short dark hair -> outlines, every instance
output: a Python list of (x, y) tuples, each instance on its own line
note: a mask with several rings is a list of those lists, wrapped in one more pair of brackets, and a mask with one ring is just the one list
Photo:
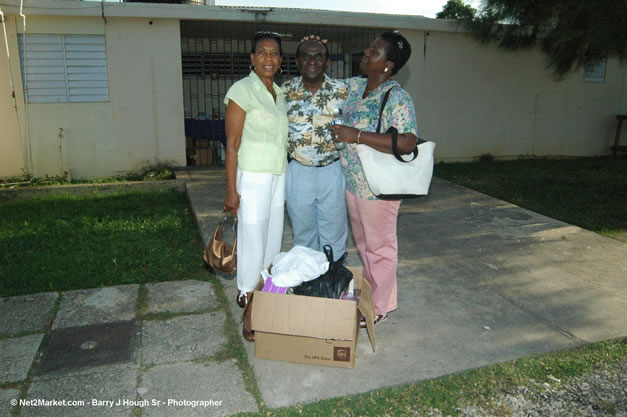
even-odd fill
[(279, 52), (282, 56), (281, 34), (270, 31), (260, 31), (254, 34), (252, 45), (252, 51), (253, 55), (256, 51), (257, 43), (261, 40), (267, 39), (271, 39), (275, 40), (278, 44), (279, 48)]
[[(318, 38), (320, 38), (321, 37), (313, 35), (308, 36), (310, 37), (305, 37), (298, 45), (296, 51), (296, 57), (299, 57), (300, 55), (301, 48), (304, 43), (308, 41), (312, 41), (317, 42), (323, 46), (326, 52), (326, 57), (324, 58), (329, 58), (329, 55), (330, 56), (328, 47), (326, 44), (326, 38), (324, 41)], [(314, 36), (313, 38), (311, 37)]]
[(393, 32), (389, 31), (381, 34), (379, 38), (386, 41), (388, 44), (386, 55), (387, 60), (394, 63), (394, 66), (392, 70), (392, 75), (395, 75), (407, 62), (411, 54), (411, 46), (405, 37), (404, 37), (397, 31)]

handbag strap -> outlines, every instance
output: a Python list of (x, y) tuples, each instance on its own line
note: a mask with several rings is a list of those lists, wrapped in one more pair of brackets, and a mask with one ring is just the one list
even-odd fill
[(376, 133), (380, 133), (380, 132), (382, 117), (383, 112), (388, 99), (391, 91), (394, 87), (389, 88), (384, 95), (381, 106), (379, 114), (378, 125), (377, 123)]
[(333, 250), (331, 246), (327, 244), (323, 246), (323, 250), (329, 262), (329, 268), (330, 270), (342, 265), (348, 254), (346, 251), (337, 261), (334, 261), (334, 257)]
[(237, 242), (237, 220), (238, 222), (237, 216), (233, 216), (232, 214), (225, 210), (222, 214), (223, 216), (216, 229), (216, 233), (220, 232), (220, 239), (221, 237), (223, 225), (231, 225), (234, 235), (234, 247)]
[[(398, 131), (395, 127), (391, 127), (386, 133), (391, 133), (392, 137), (392, 148), (393, 154), (398, 161), (407, 163), (412, 161), (417, 158), (418, 154), (418, 150), (417, 143), (412, 152), (414, 157), (409, 160), (404, 160), (398, 151)], [(379, 118), (377, 126), (376, 133), (380, 133), (383, 112), (391, 91), (394, 87), (389, 88), (384, 95), (381, 106), (379, 114)]]

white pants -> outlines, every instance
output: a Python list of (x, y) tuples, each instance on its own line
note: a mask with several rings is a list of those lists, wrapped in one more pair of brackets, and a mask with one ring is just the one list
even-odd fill
[(280, 175), (243, 171), (238, 168), (237, 173), (236, 187), (240, 198), (240, 204), (238, 213), (237, 274), (237, 285), (240, 292), (249, 292), (254, 290), (261, 277), (260, 272), (268, 267), (273, 259), (281, 250), (284, 221), (284, 213), (286, 178), (285, 174)]

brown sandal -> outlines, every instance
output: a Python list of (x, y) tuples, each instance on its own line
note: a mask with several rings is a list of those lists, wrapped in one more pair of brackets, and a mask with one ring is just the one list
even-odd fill
[(244, 326), (242, 334), (245, 339), (250, 342), (254, 342), (255, 340), (255, 338), (254, 331), (250, 330), (247, 330)]
[[(254, 332), (251, 328), (252, 316), (252, 298), (248, 296), (248, 302), (245, 308), (243, 323), (243, 327), (242, 334), (246, 340), (251, 342), (255, 340)], [(251, 294), (253, 293), (248, 293)]]

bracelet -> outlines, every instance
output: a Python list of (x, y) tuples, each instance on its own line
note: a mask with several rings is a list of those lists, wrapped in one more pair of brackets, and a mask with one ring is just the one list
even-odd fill
[(357, 142), (355, 143), (360, 144), (360, 136), (362, 132), (360, 129), (357, 136)]

